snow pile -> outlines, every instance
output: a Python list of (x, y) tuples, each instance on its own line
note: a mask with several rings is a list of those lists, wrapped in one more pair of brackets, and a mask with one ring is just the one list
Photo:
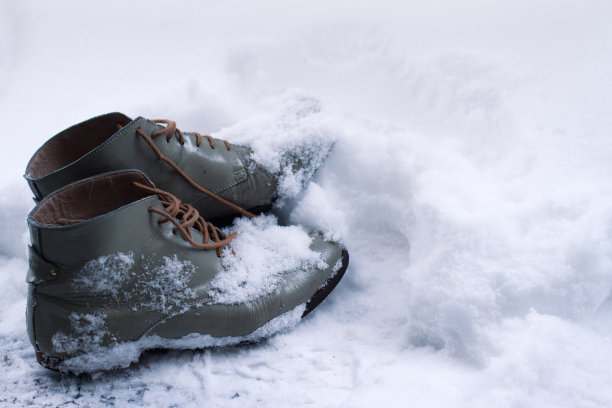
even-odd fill
[(234, 143), (246, 145), (252, 148), (254, 161), (273, 173), (279, 174), (279, 204), (284, 203), (286, 199), (296, 196), (311, 179), (324, 162), (340, 132), (331, 118), (322, 111), (321, 102), (316, 98), (303, 92), (294, 90), (273, 101), (270, 112), (258, 114), (233, 126), (225, 128), (214, 134), (215, 137), (228, 140)]
[(327, 264), (320, 257), (318, 253), (309, 249), (312, 239), (300, 226), (278, 226), (276, 217), (270, 215), (258, 217), (252, 220), (246, 219), (239, 219), (231, 229), (239, 231), (238, 237), (231, 244), (235, 254), (228, 250), (223, 251), (222, 262), (224, 270), (213, 279), (209, 293), (215, 303), (239, 303), (253, 301), (267, 294), (274, 292), (278, 285), (292, 276), (303, 273), (313, 268), (323, 269), (327, 268)]

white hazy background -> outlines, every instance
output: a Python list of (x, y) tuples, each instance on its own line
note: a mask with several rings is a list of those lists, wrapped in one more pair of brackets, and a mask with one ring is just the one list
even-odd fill
[[(338, 2), (62, 1), (0, 0), (0, 293), (0, 406), (132, 406), (469, 407), (612, 407), (612, 3), (605, 1), (518, 1)], [(213, 133), (236, 124), (248, 131), (261, 115), (274, 119), (303, 99), (321, 103), (327, 125), (340, 137), (329, 159), (305, 192), (284, 209), (280, 219), (323, 231), (343, 241), (352, 256), (346, 276), (327, 301), (295, 329), (258, 345), (217, 350), (146, 353), (138, 364), (126, 370), (79, 377), (55, 374), (38, 366), (25, 332), (26, 215), (33, 203), (22, 175), (28, 159), (45, 140), (72, 124), (108, 111), (174, 119), (181, 129)], [(279, 126), (273, 131), (256, 128), (259, 143), (275, 143)]]

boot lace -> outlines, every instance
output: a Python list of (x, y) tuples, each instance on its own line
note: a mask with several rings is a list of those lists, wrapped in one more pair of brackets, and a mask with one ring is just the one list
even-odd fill
[[(164, 207), (165, 211), (159, 209), (154, 207), (149, 207), (149, 211), (160, 215), (162, 219), (158, 220), (158, 224), (163, 224), (167, 222), (174, 224), (173, 233), (179, 232), (187, 242), (189, 242), (192, 246), (206, 250), (211, 249), (216, 249), (217, 256), (221, 256), (221, 251), (222, 247), (229, 244), (237, 235), (237, 231), (229, 236), (217, 228), (211, 223), (203, 219), (195, 208), (187, 203), (183, 203), (175, 196), (168, 192), (145, 185), (138, 182), (133, 182), (134, 186), (138, 187), (157, 195), (161, 203)], [(203, 237), (203, 243), (195, 242), (192, 236), (192, 229), (199, 231)]]
[[(165, 128), (152, 134), (150, 137), (154, 139), (162, 135), (166, 135), (166, 141), (169, 142), (175, 135), (179, 141), (181, 145), (185, 145), (184, 136), (181, 130), (176, 127), (176, 122), (171, 120), (163, 119), (157, 119), (151, 121), (158, 124), (164, 124), (167, 126)], [(202, 135), (196, 132), (189, 132), (196, 137), (196, 146), (199, 147), (203, 141), (203, 137), (207, 139), (211, 148), (214, 149), (215, 147), (215, 140), (211, 136), (207, 135)], [(224, 142), (225, 146), (228, 151), (232, 148), (230, 144), (227, 140), (221, 140)]]
[[(176, 122), (169, 120), (161, 119), (152, 121), (159, 124), (166, 124), (165, 128), (156, 132), (152, 133), (150, 137), (143, 131), (139, 127), (136, 132), (149, 146), (153, 150), (157, 157), (171, 167), (193, 187), (213, 199), (231, 208), (232, 210), (250, 218), (255, 218), (254, 214), (227, 200), (221, 197), (209, 190), (199, 185), (190, 177), (175, 163), (164, 155), (152, 141), (156, 138), (165, 135), (167, 143), (175, 136), (182, 145), (186, 142), (184, 135), (176, 126)], [(213, 150), (215, 145), (214, 139), (210, 136), (193, 133), (196, 137), (196, 145), (199, 146), (205, 137), (208, 141)], [(230, 143), (224, 140), (224, 143), (228, 151), (230, 150)], [(118, 124), (117, 127), (119, 128), (122, 126)]]

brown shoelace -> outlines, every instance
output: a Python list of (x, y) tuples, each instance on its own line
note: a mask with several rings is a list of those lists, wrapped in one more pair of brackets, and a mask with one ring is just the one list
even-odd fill
[[(228, 201), (209, 190), (199, 185), (192, 179), (170, 159), (163, 155), (157, 146), (153, 142), (154, 139), (165, 134), (167, 143), (175, 136), (182, 145), (186, 142), (183, 134), (180, 130), (176, 128), (176, 122), (169, 120), (153, 120), (153, 122), (168, 125), (163, 129), (153, 133), (150, 137), (139, 128), (136, 131), (151, 148), (155, 152), (156, 156), (170, 166), (192, 186), (213, 199), (229, 207), (235, 211), (250, 218), (254, 218), (255, 215), (235, 204)], [(204, 136), (197, 133), (193, 133), (196, 137), (196, 145), (199, 147), (204, 137), (208, 140), (210, 145), (213, 150), (215, 145), (214, 140), (211, 136)], [(230, 149), (230, 145), (228, 141), (223, 141), (228, 151)]]
[[(162, 135), (166, 135), (166, 141), (169, 142), (172, 138), (172, 137), (176, 136), (180, 143), (184, 146), (184, 136), (181, 130), (176, 127), (176, 122), (170, 120), (164, 119), (157, 119), (151, 121), (158, 124), (163, 124), (168, 125), (163, 129), (154, 133), (150, 137), (154, 139)], [(211, 136), (207, 135), (202, 135), (196, 132), (189, 132), (196, 137), (196, 145), (198, 148), (201, 144), (204, 137), (207, 139), (211, 148), (215, 150), (215, 140)], [(222, 140), (225, 146), (228, 151), (232, 148), (231, 147), (230, 143), (226, 140)]]
[[(196, 209), (190, 205), (182, 202), (175, 196), (165, 191), (154, 188), (137, 182), (133, 182), (134, 186), (138, 187), (157, 195), (161, 203), (164, 207), (165, 211), (152, 207), (149, 208), (149, 212), (153, 212), (163, 217), (162, 219), (158, 220), (158, 224), (163, 224), (167, 222), (174, 224), (173, 233), (180, 232), (184, 239), (196, 248), (207, 249), (216, 249), (218, 257), (220, 256), (222, 247), (229, 244), (237, 235), (237, 231), (229, 236), (215, 227), (212, 223), (208, 222), (201, 217)], [(203, 242), (199, 243), (193, 240), (191, 230), (192, 228), (202, 233), (203, 238)], [(210, 243), (211, 240), (215, 242)]]

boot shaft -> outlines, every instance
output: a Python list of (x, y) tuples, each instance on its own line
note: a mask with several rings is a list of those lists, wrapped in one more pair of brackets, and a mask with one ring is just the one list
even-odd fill
[[(113, 342), (134, 340), (165, 316), (179, 312), (191, 300), (202, 300), (207, 295), (191, 288), (203, 287), (213, 277), (218, 260), (215, 252), (195, 248), (178, 235), (173, 234), (171, 223), (159, 224), (160, 216), (149, 209), (165, 210), (158, 198), (133, 186), (132, 181), (151, 184), (142, 173), (134, 171), (107, 174), (74, 183), (48, 196), (29, 214), (28, 221), (32, 243), (29, 250), (27, 325), (31, 342), (40, 353), (54, 356), (71, 355), (77, 350), (86, 350), (92, 346), (103, 346)], [(202, 241), (198, 231), (192, 231), (193, 237)]]

